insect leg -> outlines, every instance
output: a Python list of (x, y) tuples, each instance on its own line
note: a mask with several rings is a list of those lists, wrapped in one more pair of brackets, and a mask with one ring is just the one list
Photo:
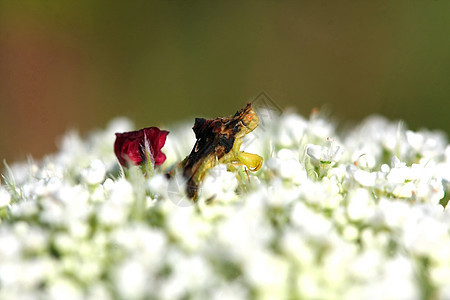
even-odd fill
[(256, 171), (260, 169), (262, 165), (263, 161), (262, 157), (256, 154), (249, 153), (241, 151), (237, 156), (237, 159), (250, 170), (252, 171)]

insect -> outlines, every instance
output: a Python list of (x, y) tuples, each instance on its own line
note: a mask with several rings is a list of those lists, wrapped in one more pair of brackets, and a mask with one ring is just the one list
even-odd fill
[(183, 175), (187, 181), (187, 195), (195, 201), (197, 194), (199, 185), (205, 176), (207, 170), (219, 164), (226, 164), (229, 170), (234, 171), (238, 166), (245, 165), (250, 171), (256, 171), (260, 169), (264, 159), (258, 155), (239, 151), (243, 141), (243, 137), (255, 129), (259, 123), (259, 118), (249, 102), (245, 108), (238, 111), (233, 116), (210, 119), (196, 118), (193, 128), (196, 138), (196, 142), (191, 152), (180, 164), (183, 171)]

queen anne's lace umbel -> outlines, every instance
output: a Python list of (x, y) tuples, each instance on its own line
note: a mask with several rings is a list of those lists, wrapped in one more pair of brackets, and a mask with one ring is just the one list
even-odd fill
[(195, 141), (190, 123), (171, 128), (164, 150), (167, 160), (149, 177), (132, 168), (124, 178), (112, 148), (116, 132), (131, 131), (132, 127), (128, 120), (116, 120), (105, 129), (82, 139), (75, 133), (69, 133), (64, 138), (59, 152), (41, 161), (14, 164), (5, 174), (0, 191), (0, 299), (409, 299), (450, 299), (450, 209), (448, 205), (450, 173), (450, 146), (443, 134), (426, 131), (410, 132), (400, 123), (393, 123), (379, 117), (369, 118), (349, 132), (337, 133), (332, 123), (316, 115), (308, 120), (294, 114), (286, 114), (275, 120), (270, 120), (247, 136), (242, 149), (264, 157), (264, 166), (256, 173), (231, 173), (222, 164), (210, 170), (200, 187), (197, 204), (185, 197), (184, 179), (180, 176), (168, 180), (164, 174), (189, 153)]

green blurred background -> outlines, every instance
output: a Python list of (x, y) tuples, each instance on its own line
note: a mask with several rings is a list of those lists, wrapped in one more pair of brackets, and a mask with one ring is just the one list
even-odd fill
[(108, 120), (118, 116), (128, 116), (138, 127), (169, 124), (195, 116), (211, 117), (229, 115), (265, 90), (281, 108), (294, 107), (301, 115), (308, 116), (313, 108), (326, 108), (340, 123), (355, 122), (370, 114), (377, 113), (393, 119), (404, 119), (410, 128), (438, 128), (450, 132), (448, 113), (450, 106), (450, 1), (248, 1), (244, 2), (152, 1), (0, 1), (0, 157), (12, 162), (31, 154), (38, 158), (56, 150), (57, 141), (68, 129), (76, 128), (85, 133), (94, 128), (105, 126)]

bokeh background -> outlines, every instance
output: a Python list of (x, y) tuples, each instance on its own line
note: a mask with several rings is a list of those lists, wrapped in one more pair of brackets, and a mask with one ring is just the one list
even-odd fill
[(301, 115), (308, 116), (313, 108), (325, 108), (340, 124), (355, 123), (370, 114), (381, 114), (391, 119), (403, 119), (410, 128), (440, 129), (450, 132), (448, 117), (450, 100), (450, 1), (247, 1), (243, 2), (185, 1), (40, 1), (0, 0), (0, 158), (11, 162), (25, 158), (28, 153), (37, 158), (56, 150), (58, 139), (69, 129), (76, 128), (83, 134), (95, 128), (102, 127), (115, 116), (127, 116), (135, 122), (137, 128), (169, 124), (195, 116), (212, 117), (232, 114), (264, 90), (282, 108), (294, 107)]

